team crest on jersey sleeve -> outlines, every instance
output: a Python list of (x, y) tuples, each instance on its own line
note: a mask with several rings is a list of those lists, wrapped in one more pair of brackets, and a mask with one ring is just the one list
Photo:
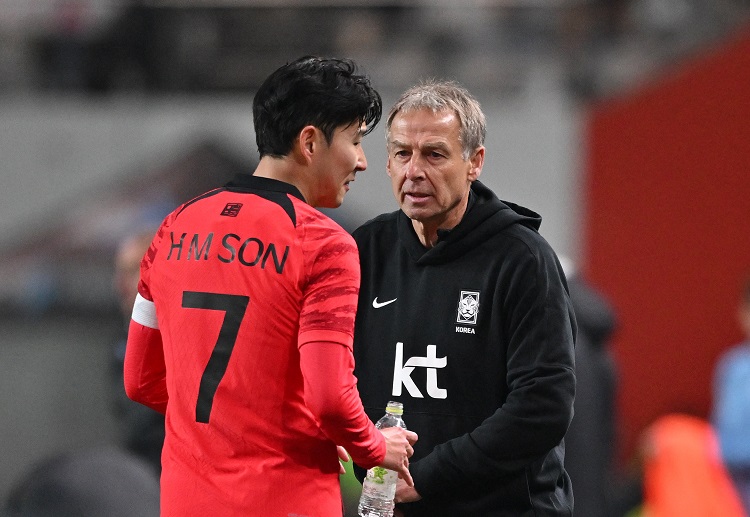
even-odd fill
[(475, 291), (465, 291), (461, 290), (457, 310), (457, 317), (456, 322), (460, 324), (467, 324), (476, 325), (477, 321), (479, 306), (479, 297), (480, 293)]

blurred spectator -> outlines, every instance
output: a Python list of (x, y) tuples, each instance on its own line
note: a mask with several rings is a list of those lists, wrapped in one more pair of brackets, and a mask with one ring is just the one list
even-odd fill
[(150, 228), (126, 237), (118, 246), (115, 256), (113, 284), (124, 323), (128, 326), (140, 276), (140, 262), (148, 248), (156, 230)]
[(115, 412), (120, 422), (123, 442), (126, 448), (146, 460), (159, 473), (161, 469), (161, 452), (164, 439), (164, 416), (153, 410), (128, 398), (124, 390), (123, 371), (127, 332), (140, 275), (140, 262), (149, 246), (156, 230), (146, 230), (130, 236), (122, 241), (116, 252), (115, 262), (114, 285), (123, 319), (122, 335), (115, 345), (113, 354), (112, 373)]
[(669, 414), (659, 418), (645, 430), (642, 446), (643, 462), (644, 504), (640, 512), (640, 517), (745, 517), (742, 505), (729, 476), (721, 460), (717, 438), (711, 425), (701, 418), (680, 414)]
[(40, 71), (46, 86), (52, 89), (67, 90), (79, 90), (85, 87), (86, 77), (86, 48), (84, 20), (87, 7), (79, 0), (64, 0), (57, 3), (56, 10), (55, 29), (45, 36), (38, 42), (36, 51), (41, 64)]
[(720, 357), (715, 370), (714, 387), (714, 404), (712, 421), (717, 433), (723, 459), (742, 498), (746, 510), (750, 515), (750, 276), (743, 287), (738, 308), (738, 320), (745, 337), (744, 341), (728, 349)]
[(12, 488), (4, 509), (3, 517), (156, 517), (159, 513), (159, 483), (156, 475), (143, 460), (122, 450), (113, 448), (103, 448), (52, 456), (39, 463)]
[(611, 515), (609, 496), (613, 480), (613, 459), (615, 447), (615, 404), (617, 379), (615, 364), (608, 346), (609, 339), (616, 326), (615, 313), (609, 303), (578, 271), (568, 257), (561, 257), (560, 261), (565, 272), (578, 327), (575, 356), (576, 364), (576, 396), (574, 404), (574, 416), (565, 438), (565, 467), (571, 478), (575, 500), (575, 514), (587, 517), (607, 517)]

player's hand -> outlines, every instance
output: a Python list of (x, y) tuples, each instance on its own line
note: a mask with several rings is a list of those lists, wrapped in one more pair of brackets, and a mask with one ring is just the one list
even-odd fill
[(409, 465), (409, 457), (413, 456), (414, 451), (413, 446), (416, 442), (418, 438), (416, 433), (397, 427), (381, 429), (386, 442), (386, 455), (382, 465), (385, 468), (396, 471), (401, 479), (403, 479), (409, 486), (413, 486), (413, 481), (408, 469)]
[(345, 448), (341, 446), (337, 446), (337, 451), (340, 462), (340, 474), (342, 475), (346, 473), (346, 470), (342, 462), (349, 462), (351, 458)]

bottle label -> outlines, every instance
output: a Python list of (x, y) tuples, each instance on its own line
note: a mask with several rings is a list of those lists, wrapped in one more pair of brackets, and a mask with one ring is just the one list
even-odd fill
[(379, 466), (368, 470), (364, 483), (364, 487), (372, 498), (375, 494), (379, 497), (391, 500), (395, 497), (396, 485), (398, 474), (394, 471)]

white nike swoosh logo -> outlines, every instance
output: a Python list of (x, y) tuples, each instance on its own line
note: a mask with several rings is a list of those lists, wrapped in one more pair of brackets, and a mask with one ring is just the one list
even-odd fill
[(376, 309), (383, 307), (392, 303), (396, 301), (398, 299), (396, 298), (383, 302), (378, 302), (377, 296), (373, 301), (372, 306)]

